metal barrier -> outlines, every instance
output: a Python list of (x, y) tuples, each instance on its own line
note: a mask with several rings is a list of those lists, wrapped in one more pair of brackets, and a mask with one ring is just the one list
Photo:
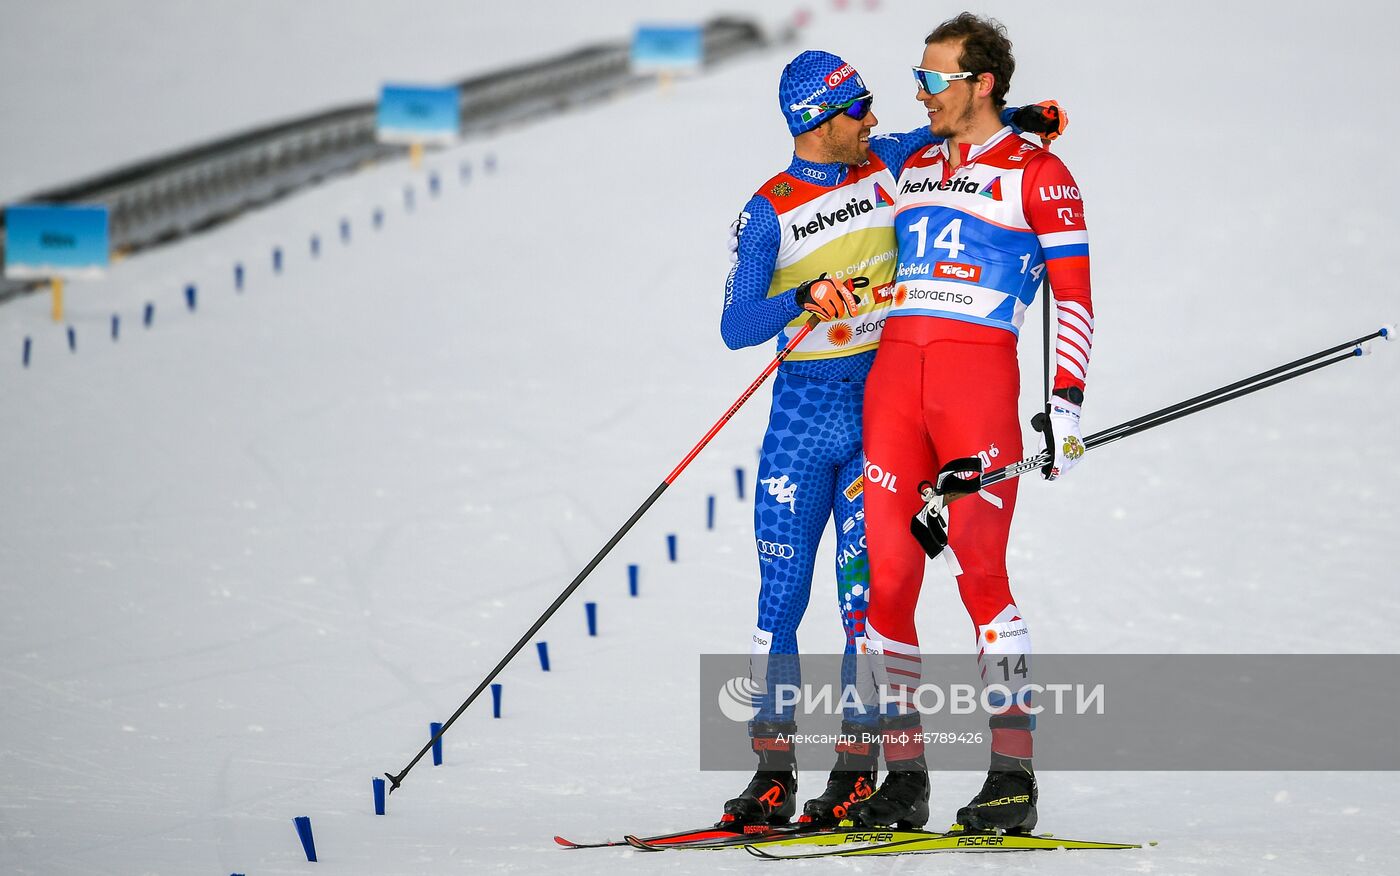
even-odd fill
[[(32, 195), (25, 202), (106, 203), (110, 213), (110, 244), (113, 252), (128, 253), (181, 238), (334, 175), (350, 172), (372, 161), (403, 154), (408, 147), (376, 141), (376, 104), (361, 103), (258, 129), (143, 162), (73, 184)], [(622, 41), (598, 45), (459, 81), (463, 137), (482, 134), (575, 104), (656, 82), (656, 74), (634, 74), (629, 66), (630, 44)], [(715, 18), (704, 25), (703, 42), (706, 67), (767, 44), (759, 26), (745, 19)], [(0, 301), (45, 286), (43, 281), (0, 280)], [(5, 255), (0, 241), (0, 265)]]

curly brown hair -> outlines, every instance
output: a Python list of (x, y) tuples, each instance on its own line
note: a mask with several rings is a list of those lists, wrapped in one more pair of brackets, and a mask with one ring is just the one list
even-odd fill
[(994, 19), (985, 19), (968, 12), (964, 12), (955, 17), (943, 22), (928, 35), (925, 45), (962, 41), (960, 63), (962, 70), (979, 74), (990, 73), (995, 79), (990, 97), (999, 111), (1006, 106), (1005, 99), (1015, 67), (1012, 45), (1006, 34), (1005, 26)]

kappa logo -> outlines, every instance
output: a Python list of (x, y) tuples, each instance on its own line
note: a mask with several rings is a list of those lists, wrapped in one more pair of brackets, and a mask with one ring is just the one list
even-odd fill
[(761, 480), (760, 483), (767, 486), (769, 496), (774, 497), (778, 503), (788, 505), (791, 513), (795, 514), (795, 494), (798, 487), (797, 483), (790, 483), (788, 475), (777, 477), (772, 477)]
[(933, 275), (939, 278), (976, 283), (980, 281), (982, 270), (981, 265), (964, 265), (952, 262), (937, 262), (933, 268)]

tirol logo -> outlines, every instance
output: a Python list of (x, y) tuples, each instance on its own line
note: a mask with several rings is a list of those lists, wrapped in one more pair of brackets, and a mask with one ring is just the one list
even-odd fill
[(761, 684), (746, 676), (739, 676), (729, 680), (721, 687), (717, 700), (722, 714), (731, 721), (742, 722), (752, 721), (760, 709), (754, 702), (764, 692)]
[(789, 477), (785, 474), (778, 477), (772, 477), (761, 480), (760, 483), (768, 487), (768, 495), (774, 497), (778, 503), (788, 505), (791, 512), (795, 514), (795, 493), (798, 487), (797, 483), (789, 483)]
[(845, 206), (830, 213), (818, 213), (817, 217), (800, 226), (795, 224), (791, 226), (794, 236), (794, 240), (800, 240), (806, 236), (820, 232), (824, 228), (833, 227), (863, 214), (872, 212), (875, 208), (871, 201), (852, 198)]
[(828, 74), (825, 80), (826, 84), (833, 89), (856, 73), (855, 68), (848, 63), (840, 68)]
[(964, 265), (952, 262), (937, 262), (933, 268), (933, 276), (943, 279), (957, 280), (974, 283), (980, 281), (982, 270), (981, 265)]
[(937, 181), (931, 178), (927, 178), (916, 181), (912, 180), (906, 181), (901, 188), (901, 194), (912, 194), (942, 192), (977, 194), (980, 188), (979, 184), (965, 177), (960, 176), (941, 181)]
[(880, 285), (872, 288), (872, 294), (875, 301), (878, 304), (886, 303), (892, 300), (894, 296), (893, 291), (895, 285), (891, 282)]

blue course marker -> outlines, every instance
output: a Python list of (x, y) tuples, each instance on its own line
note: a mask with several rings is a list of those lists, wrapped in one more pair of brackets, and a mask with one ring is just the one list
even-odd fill
[(669, 560), (674, 563), (677, 559), (677, 536), (674, 534), (668, 534), (666, 537), (667, 548)]
[(597, 602), (586, 602), (585, 607), (587, 624), (589, 636), (596, 637), (597, 633)]
[(443, 761), (442, 754), (442, 741), (439, 735), (442, 730), (442, 723), (438, 722), (430, 722), (430, 739), (435, 738), (432, 747), (433, 762), (435, 766), (441, 765)]
[(342, 218), (339, 225), (342, 242), (349, 243), (351, 238), (351, 226), (349, 220), (346, 218)]
[(430, 174), (429, 179), (429, 189), (431, 196), (435, 198), (439, 195), (440, 189), (440, 179), (437, 173), (435, 172)]
[(32, 337), (26, 336), (23, 342), (23, 348), (22, 357), (23, 367), (28, 368), (30, 363), (32, 347)]
[(233, 271), (234, 275), (234, 284), (237, 291), (241, 292), (244, 287), (244, 269), (242, 263), (235, 263)]
[(372, 220), (374, 228), (377, 230), (381, 228), (383, 223), (383, 210), (380, 208), (376, 208), (373, 213)]
[(499, 719), (501, 714), (502, 685), (499, 683), (492, 683), (491, 688), (493, 704), (493, 717)]
[(319, 257), (320, 251), (320, 240), (318, 235), (312, 235), (310, 239), (310, 252), (312, 257), (315, 258)]
[(385, 815), (385, 782), (383, 778), (375, 777), (372, 780), (375, 815)]
[(186, 284), (184, 291), (184, 295), (188, 310), (192, 312), (196, 310), (197, 304), (197, 290), (195, 284)]
[(636, 564), (628, 564), (628, 571), (629, 593), (631, 597), (637, 597), (639, 594), (639, 566)]
[(715, 526), (716, 499), (713, 494), (707, 497), (707, 530), (713, 530)]
[(735, 471), (737, 490), (737, 496), (739, 500), (745, 499), (745, 473), (743, 467), (736, 467)]
[(317, 862), (317, 859), (309, 816), (300, 816), (294, 818), (297, 832), (309, 862)]
[(546, 672), (550, 672), (550, 664), (548, 652), (547, 642), (541, 641), (536, 643), (540, 663), (542, 671)]
[(67, 340), (70, 352), (76, 352), (76, 333), (74, 327), (68, 325), (67, 330)]
[(118, 314), (113, 314), (111, 318), (111, 337), (113, 341), (119, 340), (120, 318)]
[(152, 326), (155, 313), (155, 307), (153, 302), (147, 302), (144, 307), (143, 316), (143, 323), (144, 327), (148, 328)]
[(283, 262), (283, 257), (281, 247), (274, 247), (272, 254), (272, 259), (274, 272), (280, 274), (282, 270)]

